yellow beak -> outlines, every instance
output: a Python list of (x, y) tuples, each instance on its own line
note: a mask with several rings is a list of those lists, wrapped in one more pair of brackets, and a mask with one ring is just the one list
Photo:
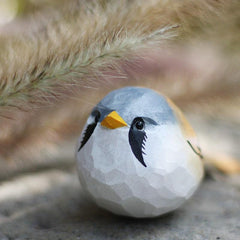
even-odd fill
[(113, 111), (107, 115), (103, 120), (101, 123), (102, 126), (110, 129), (115, 129), (121, 127), (127, 126), (127, 124), (120, 116), (116, 111)]

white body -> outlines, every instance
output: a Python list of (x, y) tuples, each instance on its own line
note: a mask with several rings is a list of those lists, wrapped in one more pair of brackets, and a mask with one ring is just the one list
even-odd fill
[(173, 210), (177, 208), (190, 198), (199, 185), (203, 175), (203, 168), (202, 163), (198, 156), (193, 152), (182, 135), (181, 129), (177, 124), (161, 125), (147, 130), (148, 132), (144, 157), (147, 167), (140, 164), (131, 151), (130, 146), (127, 140), (129, 128), (128, 126), (111, 130), (105, 128), (98, 124), (91, 137), (84, 147), (77, 154), (77, 161), (80, 180), (84, 189), (99, 206), (117, 214), (135, 217), (155, 217)]

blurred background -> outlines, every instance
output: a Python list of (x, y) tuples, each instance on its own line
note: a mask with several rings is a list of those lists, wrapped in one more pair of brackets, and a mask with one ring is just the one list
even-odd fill
[[(86, 220), (86, 229), (96, 216), (106, 218), (105, 214), (91, 206), (87, 208), (87, 203), (78, 198), (80, 189), (75, 168), (75, 153), (77, 141), (87, 117), (91, 110), (106, 93), (121, 86), (134, 85), (148, 87), (167, 95), (183, 110), (196, 132), (212, 178), (219, 180), (219, 184), (208, 182), (210, 188), (205, 185), (197, 197), (203, 201), (203, 211), (213, 214), (209, 208), (217, 198), (226, 195), (229, 201), (227, 206), (219, 206), (216, 212), (221, 213), (225, 207), (230, 214), (230, 218), (239, 212), (240, 169), (239, 165), (240, 153), (239, 143), (240, 139), (240, 72), (239, 68), (240, 58), (240, 4), (233, 0), (223, 4), (223, 8), (215, 11), (213, 7), (222, 1), (206, 1), (198, 5), (187, 0), (177, 5), (172, 1), (166, 1), (162, 18), (162, 26), (173, 26), (177, 33), (162, 42), (137, 49), (127, 49), (128, 55), (119, 55), (117, 61), (107, 60), (111, 66), (99, 71), (92, 70), (85, 76), (77, 79), (82, 84), (76, 84), (74, 74), (66, 76), (71, 81), (64, 86), (56, 84), (43, 90), (50, 91), (51, 95), (31, 94), (20, 104), (4, 105), (4, 100), (0, 104), (0, 196), (0, 237), (18, 237), (24, 235), (34, 237), (33, 230), (38, 233), (38, 239), (42, 239), (39, 229), (47, 229), (57, 239), (57, 234), (51, 227), (61, 231), (56, 225), (54, 217), (61, 226), (65, 226), (64, 219), (70, 217), (76, 219), (72, 222)], [(112, 1), (104, 0), (98, 1), (102, 12), (98, 14), (90, 12), (96, 7), (94, 1), (60, 0), (0, 0), (0, 42), (1, 66), (0, 73), (11, 77), (12, 72), (30, 71), (27, 65), (38, 64), (38, 55), (34, 52), (43, 52), (49, 43), (49, 56), (58, 56), (53, 61), (49, 60), (48, 65), (57, 65), (64, 53), (86, 41), (91, 53), (91, 43), (98, 44), (98, 37), (92, 34), (101, 35), (96, 23), (92, 24), (92, 29), (87, 30), (74, 42), (77, 26), (82, 22), (87, 25), (94, 17), (100, 25), (101, 13), (117, 4)], [(157, 21), (154, 17), (149, 20), (140, 17), (153, 12), (158, 1), (140, 2), (137, 7), (144, 5), (149, 11), (134, 11), (132, 0), (122, 7), (129, 6), (131, 19), (129, 26), (123, 23), (122, 27), (128, 33), (123, 36), (132, 40), (143, 35), (144, 43), (146, 34), (152, 33)], [(67, 238), (78, 235), (73, 225), (65, 229)], [(144, 27), (144, 31), (134, 35), (132, 21)], [(4, 96), (6, 85), (12, 86), (11, 79), (5, 84), (2, 76), (1, 96)], [(114, 39), (111, 34), (111, 23), (107, 22), (105, 29), (107, 37)], [(225, 229), (221, 234), (229, 239), (235, 239), (235, 232), (227, 234)], [(185, 207), (183, 210), (186, 220), (191, 213)], [(85, 207), (91, 212), (90, 220), (87, 213), (81, 210)], [(206, 191), (214, 192), (213, 198), (206, 196)], [(220, 223), (210, 227), (218, 229), (224, 224)], [(83, 18), (78, 17), (83, 9), (86, 13)], [(59, 41), (66, 35), (70, 36), (69, 40)], [(122, 24), (123, 19), (117, 15), (116, 19)], [(107, 215), (106, 225), (113, 218)], [(215, 224), (223, 215), (216, 215)], [(31, 59), (25, 65), (21, 65), (27, 58)], [(39, 59), (39, 69), (44, 66)], [(234, 224), (225, 228), (233, 229)], [(19, 60), (14, 60), (15, 52)], [(120, 220), (121, 224), (125, 225), (125, 220)], [(209, 7), (207, 3), (215, 3)], [(45, 205), (47, 200), (51, 206)], [(49, 211), (53, 217), (47, 216)], [(206, 237), (203, 232), (198, 234)], [(222, 185), (227, 192), (222, 191)], [(111, 41), (107, 47), (111, 48)], [(131, 227), (125, 231), (132, 231)], [(179, 226), (178, 220), (174, 223)], [(12, 231), (13, 235), (6, 234)], [(61, 199), (57, 203), (56, 198)], [(86, 38), (82, 40), (82, 35)]]

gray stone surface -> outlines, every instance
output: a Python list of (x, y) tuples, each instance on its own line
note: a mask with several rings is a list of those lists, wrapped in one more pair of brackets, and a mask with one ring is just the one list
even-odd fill
[(47, 170), (42, 172), (18, 177), (10, 181), (1, 183), (0, 192), (0, 240), (6, 240), (47, 239), (58, 240), (62, 239), (75, 240), (97, 239), (101, 240), (114, 239), (156, 239), (167, 240), (176, 239), (213, 240), (217, 239), (226, 240), (240, 240), (240, 177), (236, 176), (234, 178), (222, 177), (217, 181), (210, 178), (206, 178), (199, 190), (186, 204), (176, 211), (168, 215), (153, 219), (133, 219), (116, 216), (97, 207), (92, 203), (85, 199), (78, 182), (77, 173), (73, 170)]

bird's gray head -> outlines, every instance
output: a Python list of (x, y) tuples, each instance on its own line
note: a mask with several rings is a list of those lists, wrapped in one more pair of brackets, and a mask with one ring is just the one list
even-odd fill
[(109, 111), (116, 111), (124, 120), (130, 126), (134, 118), (139, 117), (148, 117), (154, 121), (158, 124), (163, 124), (167, 121), (170, 122), (174, 122), (175, 118), (171, 108), (169, 107), (168, 103), (165, 98), (156, 92), (150, 89), (138, 87), (126, 87), (113, 91), (103, 98), (95, 108), (100, 112), (102, 116), (101, 115), (100, 121), (104, 119)]

